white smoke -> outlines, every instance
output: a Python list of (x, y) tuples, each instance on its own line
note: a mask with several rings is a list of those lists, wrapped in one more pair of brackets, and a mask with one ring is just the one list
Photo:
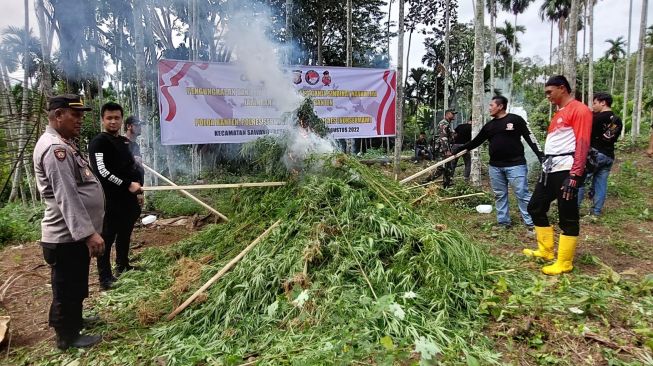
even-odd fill
[[(305, 167), (305, 162), (313, 156), (319, 156), (334, 153), (337, 149), (336, 142), (332, 139), (326, 139), (322, 138), (313, 132), (307, 129), (298, 128), (288, 130), (288, 139), (285, 153), (282, 159), (284, 164), (289, 171), (298, 170), (303, 170)], [(320, 167), (314, 164), (314, 167), (318, 168)]]
[(262, 96), (273, 100), (274, 104), (285, 117), (285, 122), (288, 126), (286, 151), (282, 159), (284, 164), (288, 170), (302, 170), (306, 167), (305, 161), (312, 156), (334, 153), (337, 149), (335, 141), (322, 138), (311, 131), (297, 126), (296, 111), (300, 106), (304, 99), (295, 87), (290, 78), (281, 67), (281, 57), (286, 55), (287, 49), (292, 46), (282, 45), (274, 42), (266, 35), (271, 28), (270, 16), (264, 11), (254, 19), (250, 14), (239, 14), (233, 17), (228, 24), (229, 31), (226, 37), (227, 41), (234, 49), (234, 62), (242, 67), (250, 80), (262, 83)]
[(284, 54), (282, 45), (273, 43), (266, 35), (271, 27), (269, 14), (259, 14), (255, 19), (249, 14), (238, 14), (228, 22), (229, 31), (226, 36), (227, 43), (234, 47), (235, 63), (243, 67), (250, 80), (262, 83), (264, 96), (273, 100), (277, 108), (282, 112), (289, 112), (298, 108), (304, 98), (297, 91), (289, 78), (281, 69), (280, 54)]

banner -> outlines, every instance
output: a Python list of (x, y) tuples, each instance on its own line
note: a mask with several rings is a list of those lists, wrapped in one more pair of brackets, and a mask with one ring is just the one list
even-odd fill
[[(251, 80), (248, 74), (241, 66), (234, 64), (161, 60), (158, 65), (161, 141), (165, 145), (220, 143), (242, 143), (270, 134), (279, 134), (286, 128), (283, 112), (277, 105), (275, 85), (266, 85), (264, 80)], [(315, 113), (327, 123), (331, 137), (337, 139), (395, 136), (395, 112), (396, 74), (395, 70), (360, 68), (302, 66), (289, 66), (283, 69), (283, 75), (301, 96), (313, 98)]]

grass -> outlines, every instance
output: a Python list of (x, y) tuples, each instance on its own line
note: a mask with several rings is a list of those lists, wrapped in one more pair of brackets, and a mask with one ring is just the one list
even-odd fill
[(27, 206), (20, 204), (11, 203), (0, 208), (0, 248), (11, 243), (19, 243), (37, 240), (40, 236), (40, 221), (43, 215), (44, 207), (39, 204), (32, 206)]

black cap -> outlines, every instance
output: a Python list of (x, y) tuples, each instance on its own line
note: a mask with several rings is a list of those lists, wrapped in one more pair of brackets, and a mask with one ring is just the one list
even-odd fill
[(85, 106), (80, 96), (73, 94), (64, 94), (51, 97), (48, 101), (48, 111), (50, 111), (61, 108), (68, 108), (78, 110), (86, 111), (90, 111), (93, 109)]
[(447, 113), (451, 113), (455, 115), (455, 114), (459, 113), (458, 112), (452, 109), (449, 109), (445, 111), (445, 115)]
[(140, 125), (143, 123), (135, 116), (129, 116), (125, 121), (125, 126), (130, 125)]

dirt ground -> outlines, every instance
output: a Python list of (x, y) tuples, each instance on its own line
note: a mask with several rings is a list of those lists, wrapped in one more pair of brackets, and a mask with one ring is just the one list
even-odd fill
[[(54, 338), (54, 331), (47, 325), (48, 311), (51, 299), (50, 271), (43, 259), (40, 246), (35, 242), (5, 248), (0, 255), (0, 285), (19, 276), (4, 293), (0, 293), (0, 315), (7, 315), (11, 316), (9, 345), (11, 348), (32, 346), (44, 340), (48, 340)], [(167, 246), (187, 237), (192, 230), (184, 226), (158, 226), (154, 225), (149, 227), (136, 227), (132, 237), (132, 257), (147, 248)], [(100, 295), (95, 259), (91, 264), (89, 283), (90, 298)]]

